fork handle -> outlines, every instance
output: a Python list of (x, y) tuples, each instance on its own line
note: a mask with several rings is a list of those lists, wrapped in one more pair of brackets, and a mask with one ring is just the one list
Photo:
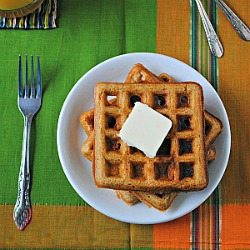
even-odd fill
[(217, 35), (210, 21), (202, 4), (200, 0), (195, 0), (199, 11), (207, 38), (210, 49), (212, 54), (217, 57), (222, 57), (223, 53), (223, 48)]
[(222, 10), (234, 28), (238, 34), (242, 39), (246, 41), (250, 41), (250, 31), (249, 29), (232, 10), (228, 7), (224, 1), (220, 0), (215, 0), (215, 1)]
[(29, 222), (31, 218), (31, 214), (30, 191), (30, 175), (29, 154), (29, 150), (30, 130), (32, 121), (32, 117), (24, 117), (24, 129), (23, 134), (22, 153), (22, 157), (19, 175), (18, 182), (18, 194), (17, 199), (14, 210), (13, 215), (15, 223), (20, 230), (22, 230), (26, 227)]

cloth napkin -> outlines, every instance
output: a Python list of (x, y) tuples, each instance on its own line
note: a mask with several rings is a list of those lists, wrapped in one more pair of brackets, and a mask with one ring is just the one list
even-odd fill
[(0, 29), (50, 29), (58, 27), (56, 21), (57, 17), (57, 0), (44, 0), (42, 4), (38, 9), (31, 13), (23, 17), (17, 18), (10, 18), (0, 17)]
[[(5, 29), (0, 31), (0, 49), (1, 53), (0, 76), (0, 102), (1, 120), (0, 143), (0, 248), (5, 249), (156, 249), (250, 249), (250, 224), (249, 220), (250, 210), (250, 156), (249, 152), (250, 102), (249, 64), (250, 60), (250, 44), (240, 39), (223, 14), (217, 7), (215, 1), (201, 0), (221, 39), (226, 54), (220, 59), (213, 58), (210, 52), (195, 1), (171, 0), (71, 0), (60, 2), (60, 27), (46, 32), (35, 30), (23, 32)], [(139, 225), (124, 223), (108, 217), (100, 213), (79, 197), (65, 176), (57, 154), (57, 122), (63, 104), (69, 92), (83, 75), (99, 63), (114, 56), (126, 53), (141, 52), (155, 52), (176, 58), (192, 66), (209, 80), (221, 98), (227, 110), (232, 132), (232, 143), (231, 154), (227, 169), (220, 184), (209, 198), (195, 210), (173, 221), (154, 225)], [(20, 165), (23, 121), (17, 106), (17, 74), (19, 54), (40, 54), (43, 83), (43, 99), (42, 108), (34, 120), (31, 133), (32, 177), (31, 199), (32, 205), (32, 221), (22, 233), (15, 226), (12, 216), (17, 194), (17, 179)], [(228, 0), (227, 2), (250, 27), (249, 10), (249, 0)], [(81, 152), (75, 146), (76, 154)], [(160, 62), (155, 62), (156, 69)]]

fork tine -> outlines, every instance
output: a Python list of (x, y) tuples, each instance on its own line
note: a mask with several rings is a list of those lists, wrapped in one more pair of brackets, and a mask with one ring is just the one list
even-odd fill
[(40, 56), (37, 56), (37, 97), (42, 97), (42, 81), (40, 69)]
[(18, 78), (18, 93), (19, 97), (23, 97), (23, 93), (22, 82), (22, 59), (20, 54), (19, 56), (19, 63)]
[(31, 98), (34, 98), (35, 97), (35, 93), (34, 80), (34, 59), (32, 54), (31, 56)]
[(29, 92), (28, 77), (28, 57), (26, 53), (26, 71), (25, 86), (25, 97), (29, 97)]

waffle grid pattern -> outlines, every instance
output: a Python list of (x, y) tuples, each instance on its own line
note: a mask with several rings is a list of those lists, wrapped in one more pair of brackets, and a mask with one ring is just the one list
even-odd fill
[[(169, 84), (156, 84), (152, 90), (152, 85), (144, 84), (138, 84), (134, 85), (128, 84), (108, 83), (99, 83), (96, 88), (95, 95), (96, 108), (95, 113), (95, 161), (94, 165), (95, 179), (97, 185), (103, 187), (118, 189), (162, 191), (168, 188), (183, 190), (198, 190), (203, 188), (207, 185), (206, 170), (206, 161), (204, 151), (204, 114), (202, 95), (202, 89), (196, 84), (188, 83)], [(164, 151), (164, 147), (158, 151), (158, 155), (153, 159), (146, 157), (142, 152), (127, 145), (118, 137), (118, 133), (133, 107), (134, 101), (140, 101), (147, 104), (162, 114), (170, 118), (173, 123), (173, 127), (163, 143), (170, 145), (170, 151)], [(115, 97), (118, 99), (112, 105), (108, 100)]]

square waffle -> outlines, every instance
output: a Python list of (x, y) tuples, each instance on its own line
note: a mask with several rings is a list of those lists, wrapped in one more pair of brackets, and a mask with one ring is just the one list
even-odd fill
[[(95, 104), (94, 127), (95, 133), (94, 162), (93, 168), (96, 185), (100, 187), (125, 190), (133, 190), (163, 192), (170, 189), (183, 190), (183, 191), (200, 190), (206, 187), (208, 182), (207, 178), (204, 135), (204, 110), (203, 95), (201, 86), (195, 83), (157, 84), (152, 88), (152, 84), (130, 84), (108, 83), (98, 83), (95, 89)], [(118, 137), (118, 133), (133, 107), (134, 101), (140, 101), (147, 104), (159, 112), (169, 117), (173, 123), (173, 128), (163, 143), (162, 152), (159, 148), (159, 153), (157, 157), (150, 159), (136, 149), (128, 146)], [(107, 101), (109, 96), (116, 96), (116, 102), (111, 104)], [(169, 143), (171, 150), (164, 150)]]
[[(166, 195), (158, 195), (153, 193), (147, 192), (124, 191), (116, 191), (117, 197), (121, 199), (129, 205), (135, 204), (139, 201), (138, 197), (142, 201), (149, 206), (152, 206), (162, 211), (168, 209), (172, 203), (177, 194), (177, 192), (166, 193)], [(207, 158), (208, 162), (213, 161), (216, 156), (216, 150), (214, 146), (209, 143), (214, 141), (220, 133), (222, 129), (222, 124), (220, 120), (210, 114), (205, 110), (205, 138), (207, 154)], [(145, 78), (149, 83), (168, 82), (174, 82), (174, 79), (172, 77), (165, 73), (160, 74), (158, 78), (141, 64), (138, 63), (134, 65), (130, 72), (128, 74), (126, 81), (131, 82), (137, 83), (141, 82), (145, 82)], [(85, 112), (80, 116), (80, 122), (83, 128), (89, 137), (82, 146), (82, 154), (88, 159), (92, 162), (93, 158), (94, 131), (94, 110), (92, 109)], [(116, 100), (111, 100), (112, 102)], [(211, 115), (210, 117), (207, 116)]]

